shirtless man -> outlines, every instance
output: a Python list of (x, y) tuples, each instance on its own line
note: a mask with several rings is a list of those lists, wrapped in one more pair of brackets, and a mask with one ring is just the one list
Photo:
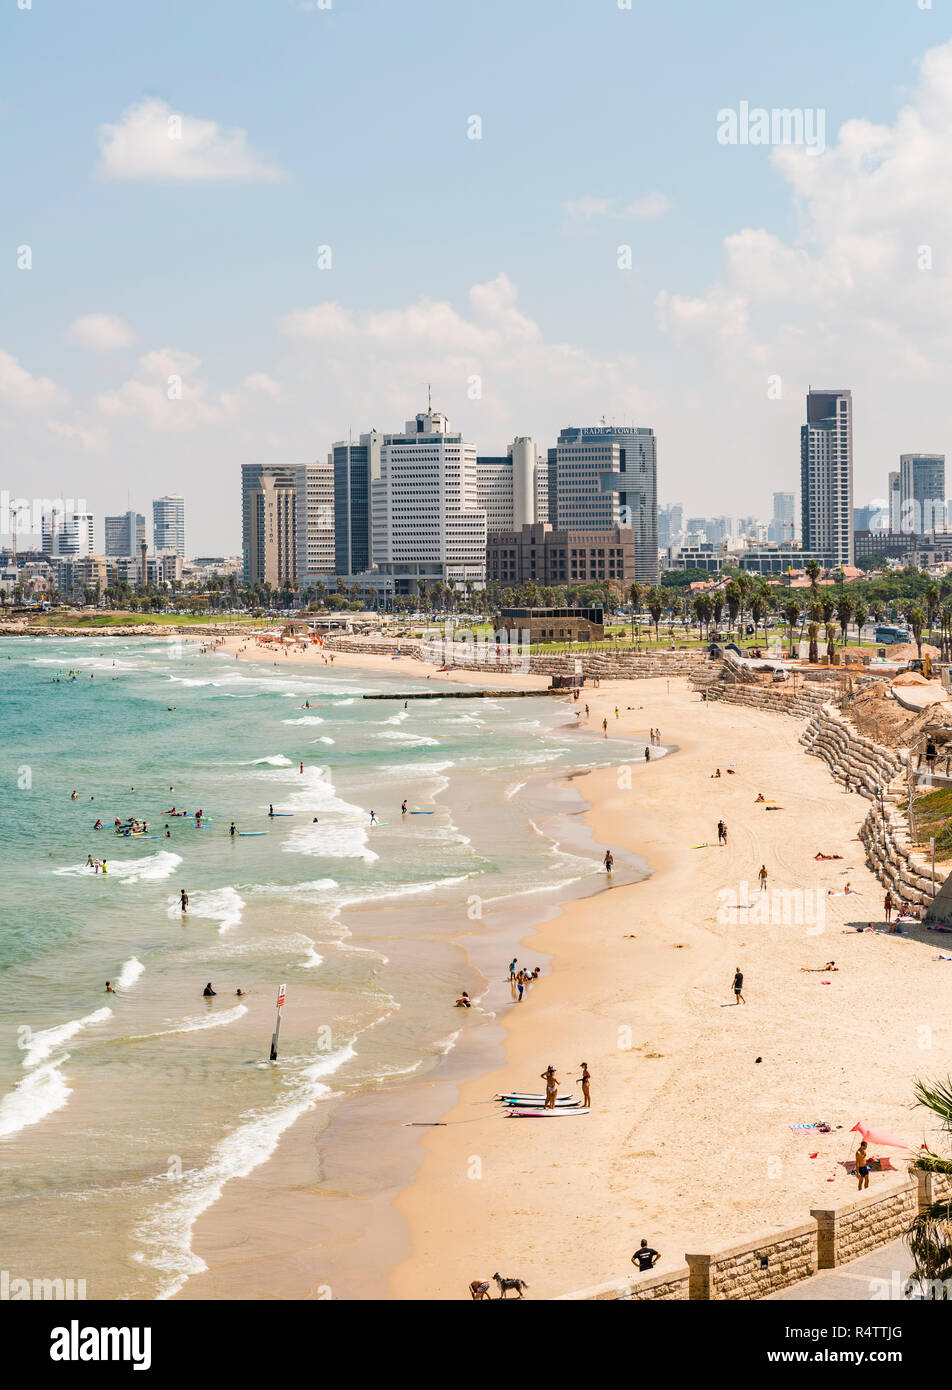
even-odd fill
[(863, 1140), (856, 1152), (855, 1157), (856, 1174), (858, 1182), (858, 1191), (869, 1187), (869, 1167), (867, 1151), (867, 1141)]

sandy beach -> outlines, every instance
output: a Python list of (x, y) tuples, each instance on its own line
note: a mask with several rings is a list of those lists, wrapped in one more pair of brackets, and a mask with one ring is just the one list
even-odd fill
[[(531, 1297), (549, 1298), (630, 1274), (630, 1256), (642, 1236), (663, 1254), (658, 1271), (681, 1264), (686, 1250), (708, 1250), (807, 1219), (811, 1207), (848, 1202), (856, 1184), (842, 1165), (856, 1147), (849, 1128), (859, 1120), (901, 1133), (914, 1146), (932, 1135), (912, 1108), (912, 1079), (948, 1071), (952, 969), (934, 959), (944, 940), (916, 927), (903, 937), (854, 932), (854, 923), (882, 922), (882, 889), (868, 869), (856, 834), (868, 803), (844, 792), (798, 744), (800, 725), (779, 715), (700, 700), (683, 679), (604, 683), (581, 694), (595, 728), (608, 718), (610, 738), (623, 735), (617, 765), (576, 779), (597, 842), (646, 857), (651, 877), (567, 906), (530, 937), (532, 951), (551, 954), (552, 966), (521, 1004), (503, 1009), (505, 1065), (461, 1086), (455, 1104), (440, 1072), (429, 1087), (433, 1129), (395, 1129), (395, 1146), (412, 1136), (421, 1158), (414, 1182), (391, 1195), (400, 1223), (381, 1211), (379, 1262), (394, 1261), (388, 1288), (395, 1299), (468, 1297), (468, 1282), (497, 1272), (527, 1280)], [(259, 1203), (237, 1185), (198, 1224), (196, 1248), (213, 1268), (192, 1282), (185, 1296), (222, 1296), (238, 1288), (233, 1251), (213, 1266), (240, 1201), (245, 1247), (269, 1227), (268, 1188), (307, 1193), (314, 1164), (295, 1130), (253, 1181)], [(574, 1090), (583, 1060), (592, 1070), (592, 1113), (560, 1122), (506, 1118), (491, 1098), (499, 1089), (542, 1090), (540, 1073), (553, 1062), (563, 1091)], [(275, 1262), (270, 1296), (313, 1297), (321, 1253), (296, 1248), (294, 1259)], [(414, 660), (337, 653), (336, 664), (422, 675), (427, 670)], [(676, 751), (647, 765), (630, 747), (652, 725)], [(476, 672), (460, 677), (488, 687), (526, 678)], [(735, 966), (744, 971), (746, 1004), (735, 1005), (731, 985)], [(821, 1120), (833, 1127), (830, 1134), (796, 1133), (790, 1125)], [(767, 897), (777, 921), (762, 920), (747, 907)], [(280, 1223), (291, 1240), (294, 1204), (283, 1201)], [(717, 819), (728, 824), (728, 846), (717, 846)], [(277, 658), (282, 663), (320, 660), (311, 653)], [(575, 726), (574, 704), (564, 701), (566, 726)], [(760, 864), (768, 869), (768, 893), (760, 895)], [(834, 958), (838, 972), (817, 971)], [(817, 862), (817, 851), (843, 858)], [(782, 809), (766, 810), (761, 793)]]

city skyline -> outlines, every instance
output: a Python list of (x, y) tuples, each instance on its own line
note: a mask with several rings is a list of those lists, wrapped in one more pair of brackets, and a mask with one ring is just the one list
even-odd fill
[[(723, 16), (698, 12), (687, 35), (676, 14), (591, 13), (529, 3), (520, 13), (490, 1), (470, 16), (416, 0), (396, 16), (369, 2), (358, 34), (343, 11), (286, 7), (264, 32), (234, 25), (223, 49), (220, 30), (236, 7), (170, 5), (159, 19), (111, 4), (108, 40), (74, 14), (8, 10), (0, 20), (11, 102), (23, 115), (9, 150), (12, 177), (37, 192), (2, 213), (10, 253), (5, 282), (7, 330), (0, 342), (0, 399), (10, 462), (1, 481), (13, 495), (83, 496), (95, 516), (118, 513), (132, 459), (147, 492), (186, 494), (194, 551), (232, 551), (241, 524), (229, 479), (238, 463), (319, 460), (349, 432), (394, 428), (432, 384), (440, 406), (487, 457), (527, 432), (544, 451), (569, 419), (652, 427), (661, 443), (661, 501), (690, 496), (698, 512), (749, 511), (748, 488), (795, 490), (801, 402), (810, 381), (849, 381), (856, 404), (855, 501), (882, 496), (884, 475), (911, 443), (947, 453), (940, 381), (952, 280), (940, 251), (951, 225), (941, 196), (952, 95), (952, 48), (933, 10), (885, 16), (871, 35), (853, 2), (831, 14), (810, 0), (782, 55), (756, 41), (724, 43)], [(718, 144), (718, 113), (751, 103), (825, 112), (825, 148)], [(410, 64), (422, 32), (439, 58), (424, 89), (404, 93), (398, 110), (382, 84), (357, 116), (346, 97), (355, 72), (376, 61)], [(664, 90), (650, 56), (677, 49), (685, 71), (683, 109), (639, 126), (608, 78), (639, 54), (644, 109), (663, 109)], [(431, 164), (446, 198), (469, 190), (467, 218), (431, 232), (406, 181)], [(580, 92), (597, 81), (603, 103), (547, 101), (552, 69), (569, 45)], [(809, 18), (851, 51), (850, 73), (817, 70)], [(59, 127), (35, 118), (54, 86), (82, 118)], [(253, 91), (241, 77), (259, 50), (281, 77)], [(888, 410), (896, 386), (904, 392), (901, 419)], [(350, 190), (345, 204), (325, 194), (340, 183)], [(54, 59), (38, 77), (37, 53)], [(216, 82), (204, 80), (215, 53)]]

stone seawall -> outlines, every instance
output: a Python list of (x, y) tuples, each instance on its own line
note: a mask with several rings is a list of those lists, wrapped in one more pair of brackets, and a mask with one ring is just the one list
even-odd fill
[(833, 1268), (856, 1259), (874, 1249), (902, 1237), (908, 1230), (918, 1210), (918, 1183), (909, 1179), (885, 1192), (873, 1192), (839, 1208), (810, 1210), (818, 1231), (818, 1261), (820, 1269)]

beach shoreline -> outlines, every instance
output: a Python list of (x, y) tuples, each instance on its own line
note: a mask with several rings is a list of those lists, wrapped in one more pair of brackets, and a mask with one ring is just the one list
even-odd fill
[[(469, 1280), (499, 1271), (529, 1280), (533, 1296), (547, 1298), (630, 1273), (629, 1257), (642, 1235), (663, 1252), (657, 1270), (678, 1266), (690, 1245), (707, 1248), (798, 1221), (810, 1206), (848, 1200), (854, 1187), (842, 1168), (850, 1125), (862, 1117), (910, 1131), (908, 1109), (919, 1060), (911, 1026), (884, 1066), (878, 1042), (896, 1020), (881, 999), (868, 1000), (869, 978), (901, 978), (902, 1013), (915, 1017), (917, 990), (941, 985), (927, 940), (859, 936), (849, 923), (880, 918), (881, 892), (855, 836), (866, 803), (846, 795), (798, 745), (799, 724), (772, 714), (700, 701), (683, 678), (608, 682), (581, 692), (595, 729), (604, 717), (626, 740), (619, 767), (587, 772), (571, 781), (590, 806), (584, 817), (597, 843), (645, 857), (652, 870), (647, 880), (566, 905), (523, 938), (533, 952), (551, 956), (551, 972), (500, 1024), (502, 1064), (460, 1084), (436, 1077), (422, 1084), (439, 1127), (401, 1131), (415, 1146), (415, 1177), (391, 1193), (381, 1224), (390, 1295), (398, 1300), (466, 1297)], [(567, 1128), (505, 1118), (490, 1098), (501, 1087), (533, 1088), (548, 1061), (557, 1063), (563, 1090), (572, 1089), (583, 1059), (593, 1072), (593, 1112)], [(718, 920), (720, 895), (756, 893), (759, 862), (766, 862), (778, 888), (813, 891), (826, 919), (822, 925), (780, 923), (765, 928)], [(335, 665), (420, 676), (427, 670), (417, 660), (335, 652)], [(680, 754), (647, 766), (631, 758), (631, 739), (656, 724)], [(828, 1118), (834, 1133), (817, 1142), (816, 1161), (790, 1125), (805, 1119)], [(439, 676), (461, 684), (513, 683), (518, 674), (453, 671)], [(740, 962), (755, 998), (747, 1010), (732, 1004), (730, 977)], [(720, 814), (733, 830), (728, 848), (709, 844)], [(831, 955), (844, 965), (824, 989), (816, 970)], [(755, 797), (779, 797), (782, 809), (769, 815)], [(849, 876), (855, 897), (829, 899)], [(816, 851), (843, 854), (840, 862), (815, 864)], [(305, 1284), (295, 1280), (276, 1296), (302, 1296)], [(202, 1221), (213, 1224), (225, 1214), (221, 1201)]]

